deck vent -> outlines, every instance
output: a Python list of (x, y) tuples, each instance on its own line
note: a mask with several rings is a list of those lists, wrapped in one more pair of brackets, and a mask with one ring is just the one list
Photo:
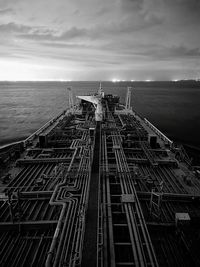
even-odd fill
[(113, 145), (113, 150), (121, 149), (120, 148), (120, 146), (118, 145)]
[(90, 136), (94, 136), (95, 127), (94, 129), (94, 127), (90, 127), (89, 130)]
[(0, 200), (4, 200), (4, 201), (8, 200), (8, 196), (4, 193), (0, 193)]
[(122, 195), (121, 196), (121, 202), (124, 203), (135, 203), (135, 198), (133, 194), (124, 194)]
[(45, 148), (47, 145), (47, 136), (43, 134), (40, 134), (39, 137), (39, 144), (40, 148)]
[(157, 136), (154, 134), (149, 134), (148, 137), (148, 141), (151, 147), (152, 148), (156, 148), (157, 144)]
[(175, 220), (176, 226), (183, 225), (181, 226), (187, 225), (189, 224), (191, 219), (190, 218), (189, 214), (187, 213), (175, 213)]

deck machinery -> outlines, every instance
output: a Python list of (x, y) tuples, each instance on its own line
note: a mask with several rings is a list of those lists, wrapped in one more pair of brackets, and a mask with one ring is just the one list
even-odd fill
[(12, 267), (31, 266), (61, 267), (68, 266), (117, 266), (121, 267), (130, 266), (200, 266), (200, 256), (198, 252), (200, 245), (200, 182), (194, 171), (186, 154), (172, 143), (169, 139), (147, 120), (140, 117), (130, 106), (130, 91), (129, 87), (125, 105), (121, 105), (117, 96), (105, 95), (101, 92), (96, 96), (100, 107), (100, 120), (94, 120), (99, 116), (95, 112), (96, 104), (83, 98), (77, 106), (65, 111), (60, 115), (52, 120), (25, 141), (3, 150), (0, 155), (1, 165), (0, 223), (0, 266)]

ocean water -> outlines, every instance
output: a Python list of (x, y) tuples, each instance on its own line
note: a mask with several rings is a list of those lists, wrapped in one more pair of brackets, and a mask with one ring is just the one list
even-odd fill
[[(170, 138), (174, 140), (190, 146), (194, 146), (200, 149), (200, 82), (187, 81), (183, 82), (121, 82), (117, 83), (107, 82), (102, 82), (102, 86), (105, 92), (119, 95), (123, 103), (125, 100), (127, 86), (133, 86), (131, 103), (133, 108), (142, 116), (145, 117)], [(0, 82), (0, 145), (8, 144), (26, 138), (54, 116), (63, 111), (68, 105), (68, 98), (67, 87), (72, 85), (74, 95), (82, 95), (96, 92), (99, 86), (99, 82)]]

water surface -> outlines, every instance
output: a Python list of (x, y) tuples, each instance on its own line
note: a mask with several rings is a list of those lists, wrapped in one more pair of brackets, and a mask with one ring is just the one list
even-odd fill
[[(162, 131), (170, 138), (194, 146), (200, 147), (200, 82), (194, 82), (123, 82), (117, 83), (107, 82), (103, 82), (102, 86), (105, 92), (120, 95), (122, 103), (125, 98), (127, 85), (133, 87), (131, 104), (136, 111), (148, 119), (157, 127)], [(35, 131), (54, 116), (63, 111), (68, 105), (68, 94), (66, 89), (70, 84), (73, 88), (74, 95), (90, 93), (96, 92), (99, 82), (5, 82), (0, 82), (0, 145), (6, 144), (14, 141), (21, 140), (25, 138)]]

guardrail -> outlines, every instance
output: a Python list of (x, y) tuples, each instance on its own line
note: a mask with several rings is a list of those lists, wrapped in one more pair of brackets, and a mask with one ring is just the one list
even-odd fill
[(144, 122), (160, 137), (163, 141), (170, 145), (170, 147), (172, 147), (173, 141), (172, 141), (166, 136), (157, 128), (149, 121), (145, 118), (144, 117)]
[(24, 140), (23, 139), (24, 146), (25, 148), (28, 142), (29, 141), (34, 137), (39, 134), (49, 126), (55, 121), (59, 119), (62, 115), (67, 114), (65, 113), (69, 110), (66, 110), (60, 114), (56, 117), (53, 118), (47, 122), (41, 127), (27, 138)]
[(72, 113), (74, 113), (76, 109), (76, 106), (72, 107), (74, 108), (68, 108), (58, 115), (47, 122), (41, 127), (25, 139), (20, 141), (15, 142), (8, 144), (0, 146), (0, 155), (4, 158), (6, 158), (9, 153), (11, 153), (23, 148), (24, 149), (26, 148), (29, 143), (30, 142), (41, 133), (55, 122), (58, 121), (59, 121), (66, 115)]
[(39, 134), (52, 124), (54, 122), (57, 120), (62, 118), (62, 116), (66, 115), (66, 114), (71, 112), (72, 113), (74, 112), (74, 108), (68, 108), (58, 115), (50, 120), (46, 123), (40, 128), (24, 140), (20, 142), (23, 142), (24, 143), (24, 147), (26, 147), (27, 144), (31, 139)]

